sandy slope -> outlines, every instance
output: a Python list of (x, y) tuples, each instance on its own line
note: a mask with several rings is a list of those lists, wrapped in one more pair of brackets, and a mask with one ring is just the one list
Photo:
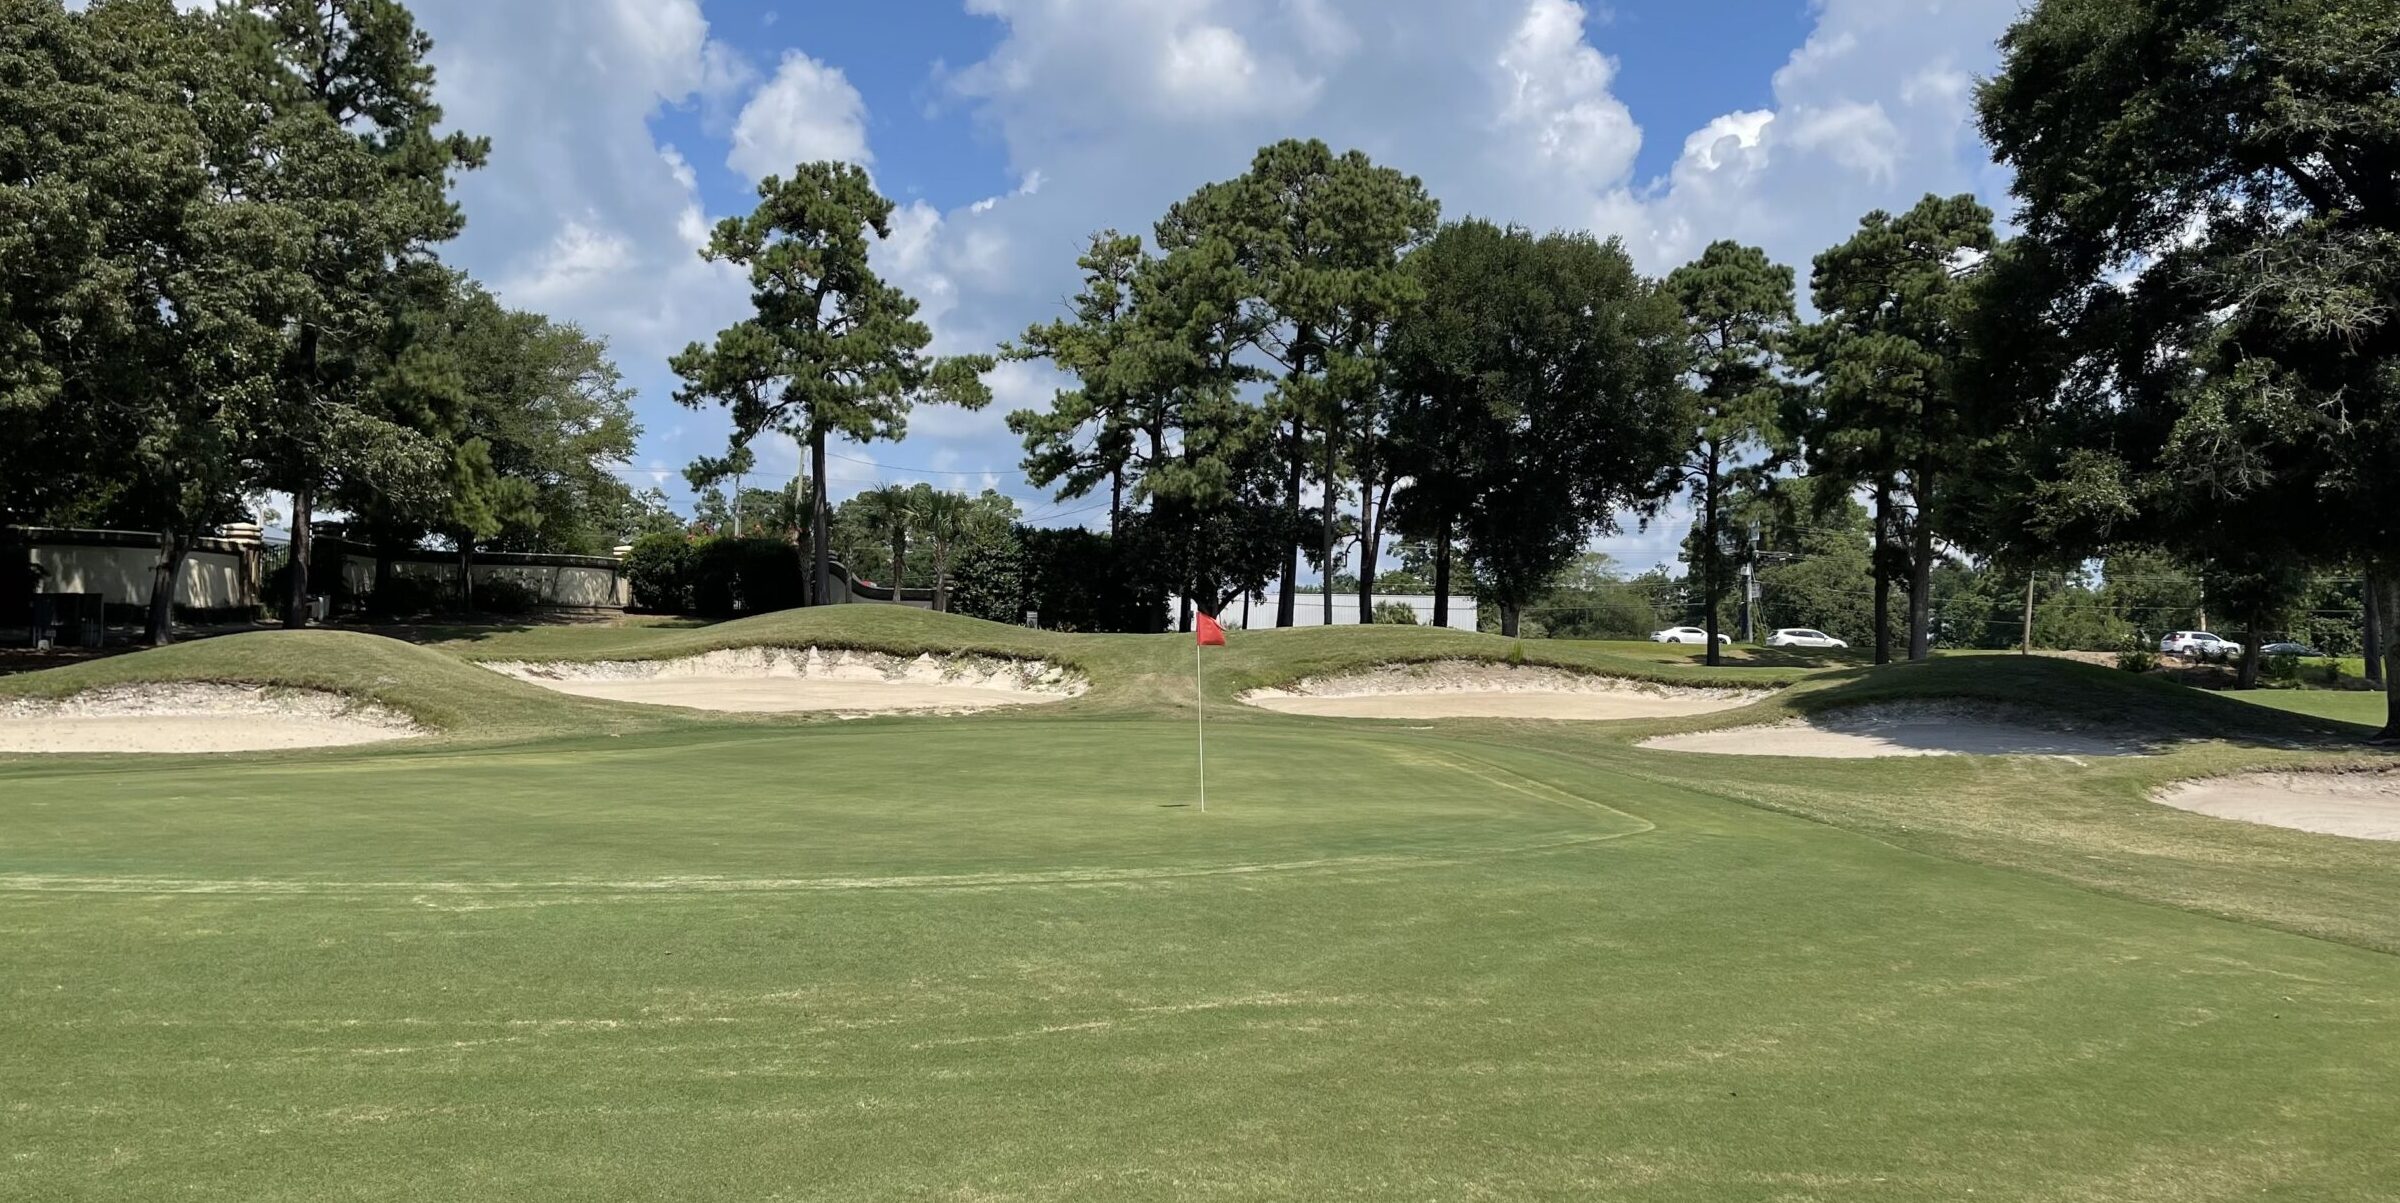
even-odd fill
[(408, 738), (424, 733), (405, 718), (378, 707), (359, 705), (335, 694), (226, 685), (164, 684), (99, 689), (57, 702), (28, 701), (0, 704), (0, 752), (65, 753), (211, 753), (352, 745)]
[(492, 662), (484, 667), (558, 691), (593, 698), (730, 712), (960, 712), (1060, 701), (1084, 692), (1084, 683), (1063, 669), (1043, 662), (925, 655), (911, 659), (870, 652), (762, 647), (719, 651), (675, 660), (574, 663)]
[(2157, 800), (2169, 806), (2212, 816), (2312, 832), (2381, 840), (2400, 840), (2400, 772), (2375, 773), (2295, 773), (2259, 774), (2186, 782), (2159, 795)]
[(1954, 755), (2023, 755), (2085, 757), (2136, 755), (2144, 750), (2135, 742), (2096, 735), (2050, 730), (1971, 708), (1895, 704), (1858, 709), (1785, 724), (1660, 737), (1645, 741), (1641, 746), (1661, 750), (1738, 755), (1810, 757), (1834, 759)]
[(1766, 695), (1760, 692), (1672, 687), (1535, 666), (1518, 666), (1468, 661), (1442, 661), (1420, 664), (1386, 666), (1364, 672), (1305, 680), (1287, 688), (1250, 691), (1240, 699), (1248, 704), (1285, 713), (1327, 716), (1406, 719), (1480, 717), (1588, 720), (1651, 718), (1699, 714), (1747, 705)]

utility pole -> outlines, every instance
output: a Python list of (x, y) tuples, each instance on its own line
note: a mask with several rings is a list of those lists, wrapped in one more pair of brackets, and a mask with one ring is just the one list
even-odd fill
[[(741, 536), (741, 502), (744, 476), (737, 473), (734, 478), (736, 487), (733, 492), (732, 503), (732, 536), (738, 540)], [(896, 591), (894, 597), (896, 601), (898, 596)]]
[(2378, 581), (2374, 572), (2368, 571), (2364, 579), (2364, 656), (2365, 678), (2372, 687), (2389, 689), (2391, 683), (2386, 680), (2382, 641), (2384, 616), (2379, 613)]
[(1739, 629), (1738, 638), (1742, 643), (1754, 643), (1757, 639), (1756, 628), (1759, 594), (1757, 567), (1759, 552), (1759, 526), (1754, 520), (1748, 527), (1748, 551), (1743, 564), (1743, 593), (1738, 625)]
[(2030, 655), (2035, 607), (2035, 594), (2037, 573), (2029, 569), (2023, 612), (2022, 637), (2020, 655)]

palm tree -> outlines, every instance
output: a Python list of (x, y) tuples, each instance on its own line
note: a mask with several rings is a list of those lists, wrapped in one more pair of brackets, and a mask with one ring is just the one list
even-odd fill
[(869, 528), (889, 540), (892, 552), (892, 570), (890, 582), (893, 603), (899, 603), (908, 542), (916, 515), (917, 498), (908, 486), (888, 485), (862, 492), (857, 499), (864, 509), (863, 516)]
[(939, 613), (948, 610), (948, 586), (947, 571), (953, 548), (966, 531), (972, 510), (972, 500), (962, 493), (932, 489), (928, 486), (919, 486), (924, 491), (915, 499), (916, 511), (922, 533), (932, 541), (935, 561), (933, 609)]

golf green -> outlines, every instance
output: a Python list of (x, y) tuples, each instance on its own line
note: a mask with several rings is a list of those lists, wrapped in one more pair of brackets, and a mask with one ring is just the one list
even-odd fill
[[(1188, 720), (1077, 711), (1034, 717), (770, 725), (687, 722), (618, 733), (242, 759), (8, 761), (0, 780), (0, 1197), (35, 1199), (1278, 1199), (1963, 1200), (2384, 1199), (2400, 1176), (2400, 960), (2382, 952), (2106, 894), (1721, 796), (1689, 762), (1562, 736), (1245, 717), (1211, 736), (1208, 812), (1198, 810)], [(1971, 794), (1999, 770), (1891, 766)], [(1776, 766), (1742, 773), (1859, 782), (1865, 768)], [(2030, 779), (2073, 791), (2064, 767)]]

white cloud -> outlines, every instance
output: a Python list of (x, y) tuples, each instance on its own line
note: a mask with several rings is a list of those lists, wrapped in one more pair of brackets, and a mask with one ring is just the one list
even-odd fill
[(503, 279), (495, 286), (500, 293), (522, 307), (546, 310), (573, 303), (584, 291), (609, 280), (625, 269), (635, 258), (633, 246), (621, 235), (588, 223), (585, 218), (570, 218), (540, 255), (522, 268), (521, 273)]
[(1843, 102), (1828, 108), (1800, 106), (1787, 113), (1785, 123), (1793, 147), (1805, 153), (1815, 153), (1832, 162), (1884, 183), (1893, 181), (1902, 151), (1900, 132), (1878, 103)]
[[(1903, 208), (1925, 192), (1976, 191), (1997, 200), (2006, 178), (1989, 165), (1967, 119), (1974, 73), (1991, 69), (1994, 40), (2018, 10), (2018, 0), (1820, 0), (1813, 32), (1773, 77), (1770, 105), (1729, 111), (1697, 129), (1652, 130), (1682, 152), (1658, 179), (1635, 178), (1642, 117), (1615, 94), (1621, 48), (1572, 0), (969, 0), (969, 10), (1000, 20), (1005, 34), (989, 57), (945, 77), (949, 95), (1001, 141), (1015, 170), (1047, 184), (940, 213), (920, 208), (888, 260), (896, 278), (922, 290), (943, 347), (973, 350), (1057, 313), (1076, 285), (1073, 255), (1089, 232), (1108, 227), (1139, 232), (1199, 184), (1239, 173), (1256, 147), (1284, 136), (1316, 136), (1423, 177), (1446, 213), (1621, 235), (1644, 269), (1663, 273), (1720, 237), (1756, 243), (1802, 270), (1871, 208)], [(1672, 557), (1684, 525), (1672, 514), (1648, 530), (1609, 541), (1632, 563)], [(922, 436), (951, 422), (919, 422)]]
[(740, 273), (697, 257), (709, 225), (697, 173), (685, 154), (658, 142), (650, 122), (668, 109), (690, 110), (707, 129), (723, 129), (723, 112), (757, 75), (739, 54), (715, 37), (695, 0), (411, 0), (419, 24), (433, 39), (438, 94), (450, 127), (491, 137), (490, 166), (462, 176), (456, 193), (469, 222), (464, 236), (442, 254), (492, 285), (504, 302), (574, 322), (609, 341), (647, 429), (638, 463), (669, 473), (662, 484), (680, 494), (676, 468), (696, 454), (721, 449), (722, 419), (685, 420), (669, 399), (676, 384), (666, 357), (728, 324), (746, 308), (747, 287)]
[(2006, 175), (1992, 166), (1970, 122), (1972, 72), (1989, 69), (1996, 60), (1993, 42), (2018, 11), (2014, 0), (1824, 0), (1816, 29), (1773, 78), (1774, 108), (1725, 114), (1690, 136), (1667, 178), (1638, 189), (1638, 205), (1601, 206), (1601, 218), (1622, 232), (1646, 267), (1660, 271), (1696, 254), (1709, 240), (1731, 238), (1762, 245), (1781, 260), (1805, 270), (1814, 253), (1843, 239), (1870, 208), (1904, 208), (1926, 193), (1973, 191), (1997, 201)]
[(1504, 96), (1499, 125), (1530, 136), (1530, 148), (1544, 166), (1585, 184), (1605, 187), (1622, 183), (1640, 147), (1641, 134), (1626, 106), (1609, 91), (1617, 66), (1583, 39), (1584, 8), (1567, 0), (1532, 0), (1498, 58)]
[(1064, 132), (1122, 119), (1127, 113), (1179, 126), (1236, 117), (1294, 117), (1317, 97), (1324, 81), (1319, 68), (1342, 59), (1356, 39), (1324, 0), (1279, 4), (1201, 0), (967, 0), (968, 11), (1007, 21), (1011, 34), (990, 57), (960, 73), (951, 82), (961, 93), (1014, 113), (1018, 122), (1045, 121)]
[(830, 159), (866, 166), (872, 163), (865, 126), (867, 114), (863, 100), (842, 71), (794, 50), (785, 55), (774, 77), (751, 97), (735, 122), (727, 165), (754, 181), (773, 175), (787, 175), (797, 164)]
[(1701, 129), (1688, 136), (1683, 147), (1682, 161), (1705, 173), (1733, 169), (1750, 163), (1752, 154), (1759, 146), (1767, 126), (1777, 115), (1769, 110), (1754, 110), (1726, 114), (1713, 119)]
[[(1077, 285), (1074, 258), (1091, 232), (1108, 227), (1138, 233), (1199, 184), (1240, 173), (1257, 147), (1285, 136), (1316, 136), (1423, 177), (1446, 213), (1621, 235), (1645, 270), (1665, 271), (1719, 237), (1754, 242), (1801, 269), (1873, 207), (1902, 208), (1927, 191), (2000, 194), (2006, 176), (1989, 165), (1967, 120), (1973, 76), (1993, 66), (1992, 42), (2018, 10), (2018, 0), (1819, 0), (1814, 31), (1775, 74), (1766, 106), (1730, 111), (1696, 129), (1649, 129), (1682, 152), (1658, 179), (1634, 176), (1643, 114), (1618, 98), (1619, 61), (1635, 52), (1571, 0), (964, 0), (1001, 34), (988, 56), (932, 81), (932, 107), (960, 110), (1001, 148), (1018, 186), (970, 203), (909, 199), (895, 212), (893, 237), (874, 251), (877, 268), (918, 298), (942, 353), (980, 351), (1058, 313)], [(451, 257), (499, 284), (511, 302), (539, 306), (611, 337), (655, 427), (644, 457), (673, 464), (713, 445), (722, 420), (704, 414), (673, 434), (664, 357), (747, 312), (740, 273), (698, 260), (712, 219), (701, 193), (725, 168), (752, 179), (815, 157), (874, 163), (869, 111), (838, 65), (789, 54), (765, 77), (712, 30), (695, 0), (416, 0), (420, 21), (436, 40), (441, 95), (455, 127), (494, 136), (493, 166), (461, 184), (470, 229)], [(979, 469), (1013, 465), (1021, 453), (999, 422), (1008, 409), (1045, 403), (1055, 380), (1044, 365), (1006, 365), (990, 380), (1001, 398), (984, 414), (921, 410), (900, 463)], [(650, 122), (669, 107), (698, 113), (702, 130), (661, 146)], [(1625, 540), (1647, 549), (1681, 537), (1680, 528)], [(791, 448), (761, 446), (762, 460), (796, 467)], [(873, 475), (877, 468), (847, 463), (836, 475)]]
[(707, 225), (692, 165), (676, 149), (658, 145), (647, 124), (664, 106), (720, 104), (748, 73), (732, 50), (713, 40), (695, 0), (529, 0), (499, 6), (472, 0), (418, 0), (418, 19), (434, 40), (439, 93), (450, 125), (493, 138), (491, 166), (464, 176), (457, 191), (468, 218), (467, 232), (449, 255), (490, 281), (510, 304), (541, 309), (608, 337), (634, 384), (663, 399), (663, 358), (728, 321), (747, 296), (738, 274), (701, 262), (695, 252)]

